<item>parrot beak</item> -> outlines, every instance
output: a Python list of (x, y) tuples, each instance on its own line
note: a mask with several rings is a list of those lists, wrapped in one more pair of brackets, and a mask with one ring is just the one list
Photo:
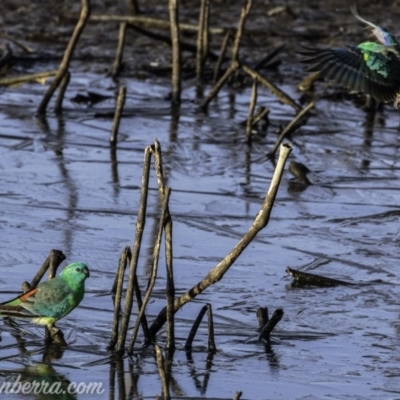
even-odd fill
[(87, 269), (84, 269), (84, 272), (87, 278), (91, 277), (90, 276), (90, 274), (89, 269), (85, 268)]

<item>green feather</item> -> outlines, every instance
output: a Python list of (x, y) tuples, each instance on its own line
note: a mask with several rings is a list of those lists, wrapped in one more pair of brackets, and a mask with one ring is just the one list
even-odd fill
[(376, 43), (366, 42), (356, 46), (360, 49), (363, 56), (363, 59), (367, 66), (371, 71), (375, 71), (382, 76), (387, 79), (389, 75), (389, 73), (386, 62), (387, 58), (387, 50), (385, 50), (385, 46)]
[(0, 304), (0, 317), (8, 317), (25, 319), (29, 319), (33, 322), (40, 325), (48, 325), (53, 323), (69, 314), (80, 303), (84, 296), (85, 290), (85, 281), (89, 274), (88, 268), (84, 263), (76, 262), (65, 267), (59, 276), (51, 280), (41, 283), (35, 288), (7, 302)]
[(389, 101), (396, 100), (395, 105), (400, 102), (400, 46), (396, 39), (383, 29), (361, 18), (354, 8), (353, 14), (361, 21), (369, 26), (380, 43), (367, 41), (362, 43), (357, 46), (345, 46), (341, 48), (324, 49), (306, 48), (300, 53), (308, 57), (302, 61), (313, 65), (309, 69), (310, 72), (320, 72), (320, 75), (333, 80), (346, 86), (352, 90), (365, 93), (381, 101)]

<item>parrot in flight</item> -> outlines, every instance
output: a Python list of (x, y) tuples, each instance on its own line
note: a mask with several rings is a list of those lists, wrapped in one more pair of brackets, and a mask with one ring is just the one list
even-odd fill
[(311, 65), (310, 72), (320, 72), (320, 75), (336, 81), (353, 90), (367, 94), (380, 101), (394, 101), (394, 105), (397, 109), (400, 102), (400, 45), (395, 37), (380, 27), (360, 17), (355, 8), (350, 9), (355, 17), (372, 29), (372, 32), (379, 43), (369, 41), (361, 43), (357, 46), (345, 46), (342, 48), (320, 49), (304, 47), (304, 51), (299, 53), (308, 57), (301, 61)]
[(0, 318), (7, 317), (30, 320), (34, 323), (40, 325), (44, 325), (51, 328), (55, 322), (69, 314), (74, 308), (78, 306), (85, 294), (85, 281), (89, 276), (89, 269), (84, 263), (78, 262), (74, 262), (63, 269), (59, 276), (47, 281), (42, 282), (36, 287), (9, 301), (0, 304)]

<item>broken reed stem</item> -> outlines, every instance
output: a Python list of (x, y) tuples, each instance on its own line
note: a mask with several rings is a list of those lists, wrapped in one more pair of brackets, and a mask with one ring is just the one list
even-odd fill
[(112, 69), (111, 74), (112, 78), (115, 79), (118, 75), (120, 71), (122, 63), (125, 43), (126, 31), (127, 26), (127, 22), (121, 22), (119, 26), (119, 30), (118, 43), (116, 55)]
[[(119, 271), (116, 276), (113, 286), (112, 293), (116, 293), (114, 297), (115, 297), (114, 306), (114, 326), (112, 332), (112, 336), (108, 345), (106, 349), (112, 350), (114, 349), (118, 334), (118, 325), (120, 314), (120, 298), (118, 294), (118, 288), (120, 288), (122, 294), (122, 292), (124, 275), (126, 267), (126, 262), (130, 265), (132, 257), (131, 251), (129, 246), (127, 246), (121, 256), (119, 266)], [(133, 283), (133, 290), (136, 295), (136, 298), (139, 311), (142, 306), (142, 302), (141, 291), (138, 282), (136, 273), (134, 274)], [(151, 343), (150, 336), (146, 317), (144, 314), (141, 320), (141, 324), (145, 338), (146, 343)], [(116, 310), (117, 305), (119, 310), (117, 314)], [(121, 272), (121, 267), (123, 269)]]
[(15, 85), (27, 82), (36, 81), (40, 81), (45, 80), (45, 79), (56, 75), (57, 74), (57, 70), (53, 70), (55, 71), (48, 71), (30, 74), (25, 75), (21, 76), (11, 77), (1, 78), (0, 81), (0, 86), (8, 86)]
[(264, 57), (255, 64), (253, 68), (256, 72), (257, 71), (260, 69), (277, 55), (285, 46), (283, 43), (282, 45), (281, 45), (274, 49)]
[(13, 53), (11, 48), (9, 44), (7, 43), (4, 44), (0, 46), (0, 50), (2, 51), (0, 58), (0, 71), (1, 73), (4, 67), (6, 71), (7, 70), (9, 65), (13, 58)]
[(109, 382), (109, 396), (108, 396), (110, 400), (114, 400), (114, 395), (116, 392), (115, 380), (116, 370), (116, 360), (112, 360), (110, 363)]
[[(111, 293), (114, 307), (115, 307), (115, 299), (118, 288), (122, 283), (120, 273), (121, 265), (123, 260), (125, 259), (125, 263), (126, 265), (126, 259), (128, 250), (130, 253), (130, 247), (126, 246), (123, 251), (122, 251), (119, 259), (117, 272), (116, 272), (113, 284), (111, 289)], [(125, 271), (126, 266), (125, 265), (124, 271)]]
[(229, 68), (226, 70), (224, 74), (214, 86), (211, 90), (207, 97), (204, 99), (200, 105), (200, 108), (204, 111), (206, 110), (209, 104), (214, 97), (215, 97), (226, 82), (238, 69), (239, 67), (239, 63), (234, 61), (233, 61)]
[(268, 309), (267, 307), (259, 307), (256, 313), (257, 318), (259, 323), (259, 331), (266, 325), (269, 320), (269, 316)]
[[(22, 290), (25, 292), (37, 286), (39, 282), (47, 270), (49, 269), (49, 275), (48, 279), (53, 279), (56, 273), (58, 267), (66, 258), (63, 252), (53, 249), (39, 270), (36, 274), (31, 283), (25, 282), (22, 285)], [(53, 342), (61, 344), (66, 345), (62, 331), (56, 328), (55, 327), (54, 334), (52, 334), (49, 329), (48, 324), (45, 328), (45, 342), (48, 343)]]
[(55, 113), (59, 114), (60, 113), (62, 112), (62, 105), (64, 98), (66, 90), (70, 81), (70, 79), (71, 75), (69, 71), (67, 71), (64, 76), (61, 82), (60, 86), (55, 105), (54, 109)]
[(257, 79), (254, 79), (253, 82), (251, 96), (250, 100), (248, 117), (246, 127), (246, 142), (248, 145), (251, 144), (252, 136), (252, 131), (254, 116), (254, 110), (256, 105), (257, 99)]
[(187, 339), (185, 346), (185, 350), (187, 351), (191, 351), (192, 345), (194, 339), (200, 324), (208, 308), (206, 304), (205, 306), (203, 306), (193, 324)]
[(121, 302), (123, 286), (124, 276), (126, 268), (128, 257), (130, 254), (130, 247), (126, 246), (122, 253), (120, 257), (119, 264), (116, 276), (112, 290), (112, 292), (115, 296), (114, 301), (114, 313), (112, 329), (111, 336), (109, 343), (107, 347), (108, 350), (113, 350), (117, 341), (118, 337), (118, 332), (119, 324), (121, 309)]
[(26, 292), (36, 287), (46, 272), (50, 267), (57, 269), (57, 268), (66, 258), (62, 251), (53, 249), (50, 252), (48, 256), (30, 283), (24, 281), (22, 285), (22, 291)]
[(210, 9), (210, 2), (209, 0), (205, 0), (205, 8), (204, 12), (205, 16), (204, 18), (203, 37), (203, 63), (205, 62), (208, 54), (210, 45), (209, 40), (209, 35), (210, 37), (209, 30)]
[[(101, 21), (110, 22), (114, 21), (119, 22), (127, 22), (136, 25), (143, 26), (151, 28), (157, 28), (162, 29), (169, 30), (171, 25), (170, 21), (139, 15), (141, 16), (132, 16), (110, 15), (92, 15), (90, 19), (93, 21)], [(182, 31), (197, 32), (199, 28), (198, 24), (196, 25), (189, 24), (183, 23), (178, 24), (180, 30)], [(220, 28), (210, 27), (208, 31), (212, 34), (224, 34), (227, 30), (224, 28)]]
[(214, 71), (213, 84), (215, 85), (218, 80), (220, 76), (220, 72), (222, 63), (225, 57), (227, 49), (229, 42), (232, 38), (232, 32), (233, 31), (229, 30), (225, 33), (225, 35), (222, 42), (220, 51), (219, 55)]
[(240, 400), (240, 399), (242, 395), (242, 391), (237, 391), (235, 395), (233, 400)]
[(196, 65), (196, 76), (197, 80), (201, 80), (203, 75), (203, 69), (206, 59), (208, 51), (209, 45), (209, 35), (208, 31), (209, 25), (209, 0), (201, 0), (199, 20), (199, 27), (197, 39)]
[(120, 86), (118, 93), (118, 94), (115, 113), (113, 122), (112, 131), (110, 137), (110, 145), (115, 146), (117, 142), (117, 137), (121, 118), (123, 109), (125, 103), (126, 95), (126, 87), (124, 86)]
[[(151, 149), (152, 153), (154, 157), (154, 164), (158, 186), (160, 197), (162, 202), (164, 197), (166, 188), (164, 176), (163, 174), (162, 157), (161, 147), (159, 141), (155, 138), (154, 145)], [(169, 215), (169, 206), (167, 209), (167, 215)]]
[(170, 215), (167, 215), (165, 223), (165, 243), (166, 259), (167, 281), (166, 289), (167, 305), (167, 327), (166, 331), (167, 335), (166, 344), (166, 349), (169, 353), (175, 349), (174, 319), (174, 310), (175, 290), (173, 270), (173, 263), (172, 230), (172, 220)]
[(268, 157), (272, 157), (275, 153), (279, 146), (288, 134), (291, 133), (299, 122), (301, 118), (305, 115), (314, 107), (315, 103), (312, 101), (303, 109), (299, 112), (285, 128), (280, 134), (274, 146), (271, 151), (267, 154)]
[[(165, 35), (153, 32), (145, 29), (136, 25), (129, 24), (129, 28), (146, 36), (156, 40), (162, 41), (166, 43), (170, 46), (172, 46), (171, 37), (170, 35)], [(187, 51), (196, 54), (197, 50), (197, 46), (191, 43), (181, 41), (180, 43), (181, 51)], [(207, 57), (213, 60), (217, 60), (218, 56), (214, 53), (208, 49)]]
[(248, 15), (252, 6), (252, 0), (246, 0), (246, 4), (242, 7), (241, 12), (240, 18), (234, 41), (232, 48), (232, 61), (238, 61), (239, 50), (241, 37), (242, 37), (245, 23)]
[(164, 366), (164, 358), (162, 354), (162, 352), (160, 348), (157, 344), (154, 345), (155, 349), (156, 361), (161, 381), (162, 385), (162, 389), (163, 397), (164, 400), (169, 400), (170, 398), (169, 388), (169, 384)]
[(70, 40), (65, 51), (64, 55), (59, 68), (55, 77), (51, 83), (40, 104), (37, 110), (37, 114), (45, 114), (46, 112), (47, 106), (54, 92), (60, 84), (65, 74), (68, 70), (69, 64), (74, 50), (76, 45), (90, 15), (91, 9), (90, 0), (81, 0), (81, 11), (80, 16)]
[(62, 255), (59, 255), (57, 250), (57, 254), (52, 251), (51, 253), (49, 269), (48, 280), (49, 280), (53, 279), (56, 275), (57, 270), (62, 261), (65, 259), (65, 256), (62, 252)]
[[(141, 309), (143, 304), (140, 287), (138, 282), (137, 275), (135, 275), (134, 278), (134, 289), (138, 306), (138, 310), (140, 310)], [(144, 313), (141, 319), (141, 324), (145, 339), (145, 343), (151, 343), (151, 339), (147, 322), (147, 319), (145, 314)]]
[(265, 340), (269, 340), (270, 336), (270, 334), (279, 321), (283, 318), (284, 314), (283, 310), (282, 309), (278, 309), (276, 310), (275, 310), (272, 316), (265, 325), (262, 329), (259, 335), (259, 340), (263, 339)]
[[(127, 395), (126, 391), (125, 372), (123, 359), (118, 357), (115, 361), (116, 366), (116, 370), (115, 373), (117, 377), (118, 387), (118, 396), (115, 396), (116, 398), (121, 399), (125, 399), (129, 398), (128, 393)], [(115, 392), (112, 392), (113, 396), (115, 395)], [(110, 396), (110, 400), (112, 399)]]
[(268, 88), (282, 103), (287, 104), (291, 106), (298, 112), (302, 110), (301, 106), (299, 105), (288, 95), (256, 71), (252, 69), (248, 66), (244, 64), (241, 65), (242, 70), (254, 79), (258, 79), (258, 81)]
[(145, 225), (147, 204), (150, 167), (151, 155), (150, 146), (147, 146), (144, 153), (144, 162), (142, 178), (140, 203), (137, 217), (135, 237), (132, 249), (132, 258), (130, 261), (130, 269), (125, 300), (125, 305), (118, 338), (116, 349), (119, 353), (123, 351), (127, 333), (128, 326), (132, 308), (134, 285), (134, 281), (136, 274), (137, 266), (143, 233)]
[[(284, 169), (285, 164), (293, 148), (288, 144), (282, 144), (278, 160), (271, 182), (270, 186), (264, 200), (263, 204), (252, 225), (247, 232), (226, 257), (209, 272), (206, 277), (180, 297), (175, 300), (174, 305), (174, 312), (178, 311), (182, 306), (192, 300), (210, 286), (222, 279), (224, 275), (235, 261), (256, 236), (268, 223), (277, 193)], [(153, 338), (166, 321), (166, 307), (158, 315), (150, 328), (150, 333)]]
[(34, 53), (35, 51), (35, 50), (21, 42), (9, 35), (3, 32), (4, 33), (0, 33), (0, 38), (5, 39), (8, 41), (10, 41), (15, 45), (23, 50), (24, 52), (29, 53)]
[(151, 293), (154, 287), (157, 275), (159, 255), (163, 230), (164, 230), (164, 223), (166, 215), (168, 209), (168, 205), (170, 193), (170, 188), (165, 188), (164, 198), (162, 200), (162, 209), (159, 223), (159, 227), (157, 237), (155, 241), (153, 257), (153, 264), (149, 281), (148, 287), (146, 293), (144, 297), (142, 306), (140, 309), (133, 331), (128, 350), (128, 353), (131, 354), (136, 340), (141, 319), (145, 312), (145, 310), (151, 295)]
[(215, 338), (214, 329), (213, 318), (212, 307), (210, 303), (207, 303), (206, 308), (207, 306), (208, 324), (208, 353), (209, 353), (213, 354), (217, 352), (217, 349), (215, 343)]
[(124, 304), (124, 309), (119, 327), (119, 331), (116, 348), (116, 351), (123, 354), (125, 341), (126, 339), (127, 331), (132, 309), (133, 302), (134, 286), (134, 277), (136, 273), (136, 268), (132, 261), (133, 256), (130, 263), (128, 282)]
[(258, 339), (258, 340), (262, 340), (262, 339), (267, 341), (269, 338), (264, 334), (264, 330), (269, 320), (269, 316), (268, 309), (267, 307), (260, 307), (257, 311), (257, 313), (256, 313), (259, 324), (257, 331), (260, 332)]
[(140, 13), (139, 6), (137, 2), (137, 0), (128, 0), (128, 4), (129, 10), (131, 15), (136, 15)]
[[(175, 349), (174, 328), (174, 310), (175, 290), (173, 274), (173, 263), (172, 240), (172, 218), (169, 211), (169, 206), (167, 203), (164, 226), (165, 236), (166, 265), (167, 273), (167, 285), (166, 289), (167, 305), (167, 333), (166, 348), (168, 355)], [(154, 158), (154, 164), (158, 186), (161, 202), (163, 202), (166, 195), (166, 190), (171, 190), (166, 187), (163, 173), (162, 158), (162, 153), (160, 144), (156, 138), (152, 151)]]
[(320, 71), (316, 71), (316, 72), (309, 73), (308, 75), (301, 80), (297, 87), (301, 91), (306, 91), (311, 90), (316, 80), (321, 79), (322, 75)]
[(169, 0), (169, 6), (170, 28), (171, 32), (172, 52), (172, 75), (171, 79), (172, 87), (172, 94), (171, 98), (173, 103), (178, 104), (180, 103), (181, 91), (181, 61), (180, 38), (179, 27), (178, 23), (179, 19), (179, 13), (178, 0)]
[(257, 125), (261, 120), (265, 118), (265, 116), (269, 114), (270, 110), (266, 107), (261, 107), (260, 109), (253, 118), (252, 125), (253, 127)]

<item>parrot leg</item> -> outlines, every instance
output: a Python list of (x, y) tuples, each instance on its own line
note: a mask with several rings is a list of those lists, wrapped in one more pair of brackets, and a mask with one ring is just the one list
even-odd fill
[(47, 327), (48, 331), (50, 335), (50, 342), (64, 346), (68, 345), (67, 344), (64, 338), (64, 335), (62, 331), (53, 324), (48, 324)]

